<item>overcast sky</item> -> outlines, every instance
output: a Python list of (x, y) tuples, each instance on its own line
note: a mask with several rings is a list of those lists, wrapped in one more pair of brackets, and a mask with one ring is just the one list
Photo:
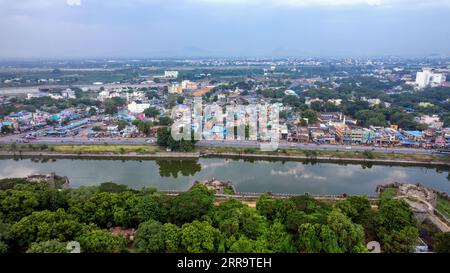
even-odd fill
[(254, 56), (376, 56), (389, 55), (412, 56), (426, 56), (430, 54), (450, 55), (450, 0), (0, 0), (0, 58), (36, 58), (131, 57)]

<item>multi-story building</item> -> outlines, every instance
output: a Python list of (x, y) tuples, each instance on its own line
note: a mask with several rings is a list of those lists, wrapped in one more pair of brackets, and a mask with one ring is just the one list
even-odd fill
[(170, 94), (181, 94), (183, 93), (183, 89), (181, 85), (179, 84), (172, 84), (169, 88), (169, 90), (168, 90)]
[(167, 78), (178, 78), (179, 72), (177, 71), (165, 71), (164, 73), (164, 77)]
[(150, 104), (148, 103), (136, 103), (134, 100), (132, 103), (128, 104), (128, 109), (130, 113), (134, 114), (138, 114), (142, 113), (148, 108), (150, 108)]
[(433, 87), (436, 86), (440, 86), (444, 83), (445, 83), (446, 79), (445, 75), (441, 73), (435, 73), (430, 69), (426, 68), (428, 69), (423, 69), (423, 71), (417, 73), (415, 82), (418, 88), (422, 89), (429, 86)]

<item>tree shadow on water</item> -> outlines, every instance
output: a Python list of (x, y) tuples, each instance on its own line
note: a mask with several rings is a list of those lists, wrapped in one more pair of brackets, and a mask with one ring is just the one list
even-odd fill
[(178, 178), (178, 176), (194, 176), (196, 173), (201, 171), (201, 165), (198, 161), (194, 160), (157, 160), (156, 163), (159, 167), (159, 173), (161, 177), (169, 177)]

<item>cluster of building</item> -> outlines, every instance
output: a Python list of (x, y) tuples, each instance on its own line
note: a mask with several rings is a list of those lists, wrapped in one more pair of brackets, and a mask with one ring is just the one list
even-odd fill
[[(179, 111), (193, 109), (193, 97), (210, 96), (219, 107), (248, 104), (273, 104), (274, 97), (259, 95), (258, 90), (275, 90), (283, 94), (300, 97), (301, 93), (320, 86), (324, 82), (331, 84), (330, 90), (339, 86), (341, 80), (347, 77), (344, 73), (338, 74), (293, 77), (279, 81), (290, 81), (289, 85), (273, 85), (268, 79), (277, 73), (282, 76), (287, 71), (297, 73), (296, 67), (278, 68), (288, 64), (321, 66), (321, 61), (313, 60), (305, 60), (298, 63), (289, 61), (268, 61), (263, 75), (253, 77), (243, 83), (244, 87), (226, 82), (203, 80), (188, 80), (180, 77), (179, 71), (166, 70), (162, 75), (144, 77), (154, 79), (136, 85), (93, 83), (89, 90), (98, 91), (97, 100), (105, 104), (105, 100), (119, 98), (126, 103), (116, 114), (105, 114), (103, 107), (81, 107), (66, 109), (54, 115), (41, 110), (32, 113), (25, 111), (11, 114), (0, 120), (0, 129), (4, 126), (22, 132), (28, 131), (50, 136), (66, 136), (75, 135), (107, 137), (111, 136), (134, 137), (139, 135), (139, 130), (132, 122), (136, 120), (155, 121), (153, 117), (146, 117), (145, 110), (149, 108), (157, 108), (160, 116), (170, 115), (171, 109), (167, 109), (168, 97), (185, 97)], [(394, 125), (386, 128), (372, 126), (365, 128), (358, 126), (357, 120), (338, 112), (327, 112), (319, 113), (319, 121), (311, 124), (294, 111), (279, 124), (279, 137), (286, 141), (310, 143), (377, 145), (397, 145), (423, 147), (449, 147), (449, 129), (444, 127), (438, 115), (423, 115), (416, 118), (417, 122), (427, 125), (428, 129), (420, 132), (403, 130)], [(445, 74), (450, 70), (445, 68), (433, 69), (425, 68), (417, 73), (416, 77), (409, 72), (404, 72), (403, 67), (385, 68), (369, 68), (363, 75), (383, 80), (403, 80), (419, 89), (447, 85)], [(204, 138), (222, 140), (229, 134), (230, 127), (214, 124), (216, 113), (210, 113), (202, 118), (202, 133)], [(70, 88), (41, 89), (39, 93), (29, 93), (27, 99), (46, 97), (56, 100), (76, 99), (76, 93)], [(260, 128), (256, 131), (250, 130), (248, 139), (266, 141), (274, 137), (268, 129), (272, 124), (266, 124), (266, 128)], [(330, 103), (338, 107), (343, 103), (343, 99), (334, 98), (328, 99), (303, 96), (306, 105), (311, 106), (316, 102), (322, 105)], [(376, 98), (361, 97), (357, 100), (367, 101), (370, 107), (377, 106), (390, 107), (390, 103)], [(375, 65), (382, 66), (382, 63), (372, 62), (368, 63), (356, 63), (363, 67)], [(289, 106), (278, 103), (278, 111), (290, 110)], [(385, 93), (402, 91), (402, 87), (398, 86), (392, 90), (385, 90)], [(343, 60), (342, 65), (355, 64), (350, 60)], [(0, 105), (8, 103), (5, 98), (0, 98)], [(95, 108), (95, 116), (90, 113), (90, 108)], [(121, 126), (117, 125), (121, 121), (126, 121), (126, 125)], [(194, 124), (192, 129), (197, 130), (199, 125)], [(239, 127), (246, 124), (234, 124)], [(181, 117), (171, 117), (176, 119)]]
[(52, 90), (52, 92), (48, 92), (51, 90), (40, 90), (40, 92), (36, 93), (31, 93), (27, 94), (27, 98), (30, 99), (35, 98), (48, 97), (52, 99), (58, 100), (65, 99), (76, 99), (75, 91), (69, 88), (66, 88), (62, 89)]
[[(347, 120), (343, 114), (338, 112), (332, 112), (330, 113), (320, 113), (318, 123), (304, 127), (291, 124), (290, 129), (282, 133), (282, 138), (294, 142), (324, 144), (343, 144), (350, 145), (354, 144), (363, 145), (390, 146), (425, 147), (426, 148), (446, 148), (450, 147), (450, 128), (443, 128), (438, 116), (422, 116), (421, 119), (430, 122), (427, 130), (421, 131), (412, 131), (399, 129), (395, 124), (388, 127), (381, 127), (371, 126), (368, 128), (357, 126), (355, 120)], [(298, 124), (300, 122), (294, 122), (294, 124)]]

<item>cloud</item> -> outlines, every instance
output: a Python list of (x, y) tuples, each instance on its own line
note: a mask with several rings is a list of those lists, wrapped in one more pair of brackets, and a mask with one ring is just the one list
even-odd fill
[(280, 170), (271, 170), (271, 175), (274, 176), (292, 176), (296, 178), (297, 179), (301, 179), (301, 178), (305, 179), (318, 180), (327, 180), (327, 178), (323, 176), (317, 175), (313, 173), (309, 172), (306, 171), (303, 165), (302, 165), (297, 166), (292, 168), (288, 168), (288, 169), (284, 171)]
[(70, 6), (81, 6), (81, 0), (66, 0), (66, 4)]
[(187, 0), (193, 2), (211, 4), (243, 5), (264, 5), (279, 6), (302, 7), (310, 7), (319, 6), (326, 7), (349, 6), (395, 6), (428, 5), (445, 5), (450, 6), (450, 0)]

